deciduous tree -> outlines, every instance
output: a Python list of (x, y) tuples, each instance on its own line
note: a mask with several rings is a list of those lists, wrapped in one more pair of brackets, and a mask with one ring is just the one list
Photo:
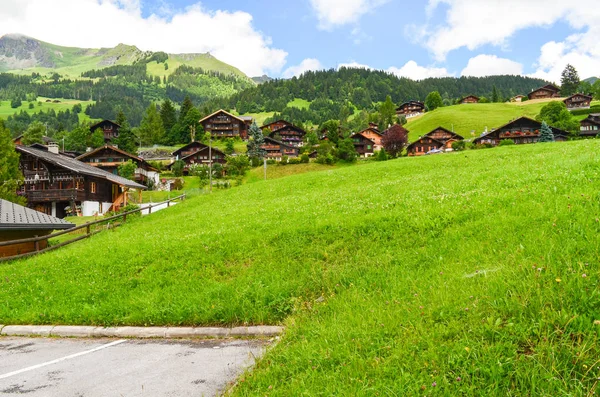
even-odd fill
[(118, 174), (122, 177), (130, 180), (134, 180), (135, 178), (135, 172), (137, 168), (137, 165), (130, 160), (128, 160), (128, 161), (119, 165), (118, 170)]
[(395, 124), (384, 132), (382, 139), (382, 144), (385, 150), (390, 156), (395, 157), (401, 154), (403, 150), (407, 144), (408, 140), (408, 131), (403, 127), (401, 125)]
[(430, 93), (426, 97), (425, 101), (425, 105), (428, 111), (432, 111), (438, 108), (443, 106), (443, 100), (441, 96), (438, 91), (434, 91)]
[(46, 130), (45, 126), (40, 122), (33, 122), (29, 127), (23, 134), (22, 141), (23, 145), (28, 146), (32, 144), (37, 143), (43, 144), (44, 142), (43, 137)]

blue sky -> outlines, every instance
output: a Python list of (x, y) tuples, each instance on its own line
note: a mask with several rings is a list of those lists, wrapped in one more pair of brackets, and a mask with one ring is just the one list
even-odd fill
[[(387, 70), (398, 75), (418, 79), (441, 76), (508, 74), (530, 75), (556, 81), (567, 62), (574, 64), (583, 78), (600, 74), (600, 28), (596, 22), (600, 19), (600, 9), (596, 0), (580, 0), (576, 3), (562, 0), (425, 0), (418, 2), (402, 0), (290, 0), (284, 1), (194, 0), (43, 0), (4, 0), (0, 12), (0, 34), (17, 32), (58, 44), (87, 47), (114, 46), (120, 42), (136, 45), (142, 49), (172, 52), (209, 52), (252, 76), (265, 73), (273, 77), (291, 77), (307, 70), (351, 65)], [(111, 29), (103, 30), (100, 22), (90, 29), (88, 19), (80, 15), (95, 15), (97, 19), (110, 21)]]

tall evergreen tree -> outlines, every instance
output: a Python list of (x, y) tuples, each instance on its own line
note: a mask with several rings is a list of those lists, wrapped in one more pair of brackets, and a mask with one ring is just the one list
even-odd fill
[(248, 144), (248, 156), (251, 158), (255, 158), (262, 159), (266, 155), (266, 151), (260, 146), (264, 145), (264, 136), (262, 131), (254, 121), (249, 130), (249, 134), (251, 138)]
[(138, 130), (140, 140), (143, 145), (148, 145), (162, 143), (164, 138), (164, 129), (163, 124), (155, 104), (151, 104), (147, 109), (140, 126)]
[(381, 130), (389, 128), (393, 123), (394, 119), (396, 115), (396, 107), (392, 101), (391, 96), (387, 94), (385, 101), (380, 105), (379, 110), (380, 117), (379, 126)]
[(177, 122), (176, 110), (171, 100), (167, 99), (161, 105), (160, 115), (162, 120), (165, 133), (169, 136), (171, 135), (171, 131)]
[(118, 148), (131, 154), (136, 154), (138, 147), (138, 143), (134, 134), (123, 112), (119, 111), (115, 122), (121, 126), (119, 130), (119, 135), (113, 142)]
[(183, 101), (180, 109), (179, 116), (179, 121), (185, 120), (186, 117), (188, 112), (193, 108), (194, 108), (193, 102), (191, 100), (189, 96), (186, 96)]
[(542, 124), (540, 132), (539, 142), (552, 142), (554, 141), (554, 137), (553, 133), (551, 129), (545, 121), (543, 121)]
[(13, 202), (21, 204), (24, 204), (25, 199), (17, 195), (17, 190), (23, 181), (23, 177), (19, 169), (19, 155), (16, 151), (9, 130), (5, 128), (2, 120), (0, 120), (0, 198)]
[(580, 83), (580, 79), (577, 71), (571, 64), (567, 64), (561, 75), (561, 96), (568, 96), (572, 95), (576, 92), (578, 87)]
[(498, 92), (496, 85), (494, 85), (492, 91), (492, 102), (495, 103), (500, 102), (500, 100)]

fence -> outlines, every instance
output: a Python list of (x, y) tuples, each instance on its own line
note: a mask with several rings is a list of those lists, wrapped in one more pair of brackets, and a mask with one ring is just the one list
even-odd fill
[[(184, 201), (187, 195), (185, 194), (179, 196), (160, 203), (153, 204), (96, 221), (83, 224), (70, 229), (54, 233), (46, 236), (29, 238), (25, 239), (0, 242), (0, 247), (22, 244), (34, 243), (35, 251), (8, 257), (0, 257), (0, 262), (3, 262), (27, 257), (47, 252), (73, 243), (87, 238), (100, 232), (106, 228), (97, 226), (104, 224), (108, 227), (115, 228), (126, 222), (127, 216), (139, 213), (142, 214), (151, 214), (153, 208), (160, 207), (170, 207), (171, 203), (179, 200)], [(79, 231), (83, 231), (80, 236), (48, 246), (44, 249), (40, 249), (40, 242), (67, 235)]]

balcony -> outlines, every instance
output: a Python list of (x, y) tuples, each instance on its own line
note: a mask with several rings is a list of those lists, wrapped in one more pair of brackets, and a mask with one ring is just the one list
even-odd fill
[(42, 190), (28, 191), (24, 194), (29, 203), (36, 202), (44, 202), (67, 201), (85, 201), (86, 195), (85, 190), (81, 189), (53, 189), (49, 190)]

